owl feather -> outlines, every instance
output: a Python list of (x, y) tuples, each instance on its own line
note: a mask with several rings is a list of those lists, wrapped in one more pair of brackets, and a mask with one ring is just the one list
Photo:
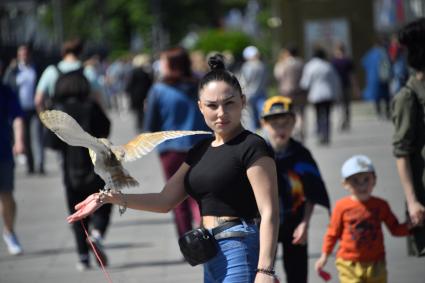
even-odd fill
[(142, 157), (152, 151), (159, 144), (167, 140), (190, 135), (205, 134), (211, 134), (211, 132), (201, 131), (165, 131), (139, 134), (127, 143), (123, 145), (114, 146), (108, 139), (94, 137), (82, 129), (75, 119), (66, 113), (58, 110), (48, 110), (39, 114), (41, 120), (44, 125), (58, 136), (64, 142), (72, 146), (78, 146), (88, 148), (91, 159), (94, 166), (94, 170), (105, 182), (105, 186), (104, 190), (118, 192), (127, 187), (137, 186), (138, 182), (134, 179), (122, 165), (122, 162), (133, 161)]

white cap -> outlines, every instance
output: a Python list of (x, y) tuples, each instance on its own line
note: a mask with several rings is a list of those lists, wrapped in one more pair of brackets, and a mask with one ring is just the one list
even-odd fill
[(345, 161), (341, 169), (341, 174), (344, 179), (356, 174), (366, 172), (375, 172), (375, 170), (372, 162), (367, 156), (363, 155), (355, 155)]
[(243, 56), (245, 60), (248, 60), (253, 58), (259, 54), (259, 50), (254, 46), (247, 46), (243, 51)]

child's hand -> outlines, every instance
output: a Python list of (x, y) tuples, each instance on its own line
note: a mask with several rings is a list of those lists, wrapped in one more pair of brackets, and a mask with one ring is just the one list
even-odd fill
[(298, 225), (294, 231), (293, 235), (293, 239), (292, 244), (299, 245), (304, 245), (307, 243), (307, 239), (308, 225), (307, 223), (303, 221)]
[(323, 253), (322, 253), (321, 257), (316, 261), (315, 265), (315, 269), (318, 274), (322, 269), (323, 269), (327, 262), (328, 256), (327, 254)]
[(410, 219), (409, 216), (405, 223), (406, 224), (408, 229), (410, 230), (416, 226), (418, 225), (414, 225)]
[(324, 281), (328, 281), (331, 280), (331, 275), (327, 272), (323, 270), (323, 268), (326, 264), (328, 256), (327, 254), (322, 253), (321, 257), (316, 261), (315, 265), (315, 269), (318, 274)]

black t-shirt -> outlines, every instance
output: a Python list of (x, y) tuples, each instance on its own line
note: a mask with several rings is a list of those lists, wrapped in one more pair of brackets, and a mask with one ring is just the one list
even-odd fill
[(200, 207), (201, 215), (224, 216), (234, 216), (244, 218), (254, 218), (258, 216), (258, 210), (253, 191), (246, 172), (249, 167), (261, 157), (268, 156), (273, 158), (273, 155), (263, 138), (246, 130), (231, 140), (224, 144), (216, 147), (211, 146), (213, 138), (206, 139), (200, 142), (189, 151), (186, 162), (191, 167), (185, 178), (185, 185), (187, 193), (197, 201)]

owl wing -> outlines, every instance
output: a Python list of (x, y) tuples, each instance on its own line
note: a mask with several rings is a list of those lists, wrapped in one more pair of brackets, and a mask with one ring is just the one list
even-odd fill
[(160, 131), (162, 132), (144, 133), (140, 134), (124, 145), (118, 146), (113, 146), (112, 150), (119, 160), (126, 161), (132, 161), (141, 157), (147, 154), (151, 151), (158, 145), (163, 142), (167, 140), (190, 135), (205, 134), (211, 134), (211, 132), (205, 131)]
[(40, 119), (45, 126), (52, 131), (63, 141), (68, 144), (72, 146), (79, 146), (88, 148), (93, 150), (97, 154), (106, 152), (107, 150), (106, 146), (96, 138), (92, 136), (81, 128), (81, 127), (76, 120), (66, 113), (58, 110), (48, 110), (40, 113), (39, 115)]

